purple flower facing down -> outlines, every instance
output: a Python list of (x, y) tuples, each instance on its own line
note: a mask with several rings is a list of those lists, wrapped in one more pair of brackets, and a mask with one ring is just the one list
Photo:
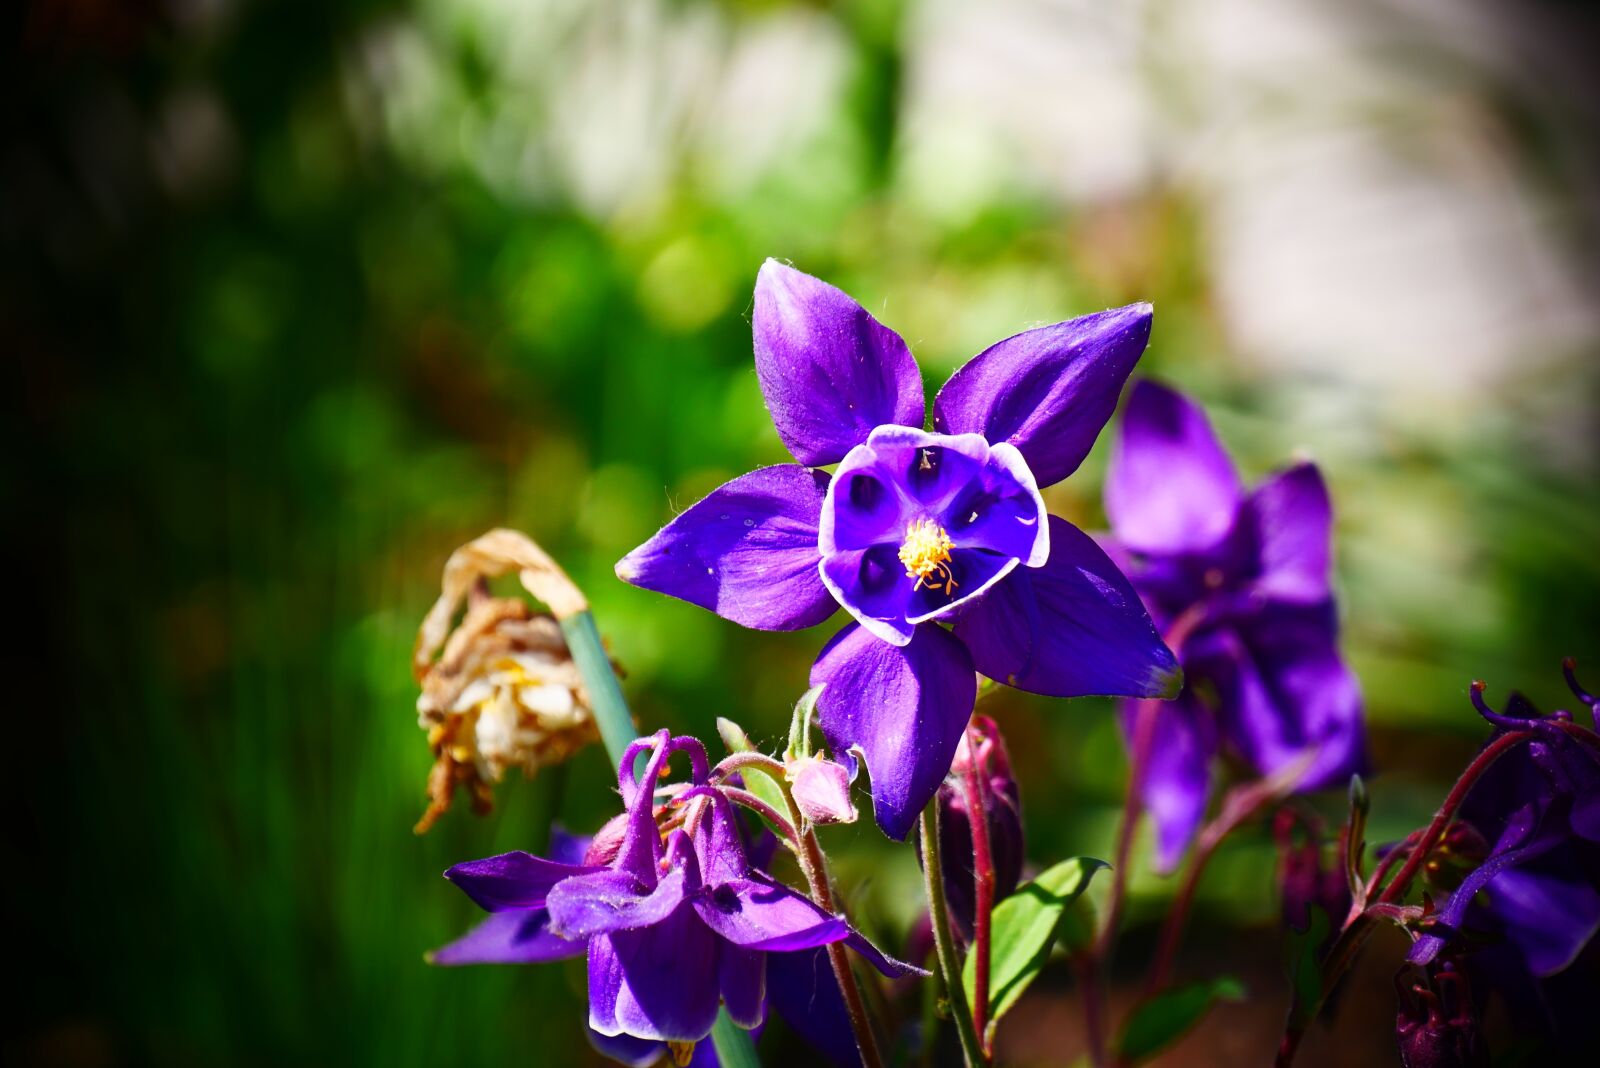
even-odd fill
[(1476, 832), (1470, 839), (1488, 844), (1486, 854), (1437, 911), (1410, 953), (1411, 962), (1426, 965), (1450, 944), (1497, 938), (1515, 954), (1516, 972), (1541, 980), (1567, 969), (1600, 930), (1600, 741), (1592, 731), (1570, 728), (1572, 717), (1563, 711), (1544, 718), (1523, 698), (1514, 694), (1503, 715), (1491, 712), (1481, 698), (1481, 684), (1474, 684), (1473, 699), (1497, 727), (1489, 742), (1512, 730), (1532, 730), (1532, 738), (1501, 755), (1473, 785), (1457, 815)]
[(792, 630), (818, 625), (842, 606), (853, 619), (820, 653), (810, 683), (822, 686), (818, 719), (835, 753), (860, 748), (868, 768), (878, 825), (893, 838), (904, 838), (947, 772), (975, 700), (975, 671), (1017, 688), (1052, 696), (1172, 696), (1180, 682), (1177, 665), (1124, 576), (1091, 538), (1045, 511), (1039, 491), (1071, 474), (1089, 451), (1149, 337), (1151, 308), (1133, 305), (1026, 332), (996, 343), (956, 371), (933, 402), (933, 432), (926, 431), (921, 375), (905, 343), (840, 290), (769, 259), (757, 279), (753, 320), (756, 372), (779, 436), (799, 463), (767, 467), (733, 479), (682, 514), (616, 565), (618, 576), (635, 585), (681, 598), (755, 630)]
[[(1364, 730), (1358, 684), (1340, 657), (1331, 580), (1331, 503), (1317, 467), (1305, 462), (1271, 477), (1248, 493), (1200, 408), (1181, 394), (1144, 380), (1131, 391), (1108, 473), (1104, 499), (1112, 530), (1106, 546), (1126, 571), (1159, 625), (1170, 632), (1187, 682), (1181, 697), (1161, 710), (1144, 783), (1144, 801), (1157, 827), (1157, 865), (1166, 871), (1176, 866), (1206, 812), (1213, 758), (1225, 751), (1259, 777), (1278, 773), (1315, 752), (1297, 787), (1305, 791), (1343, 785), (1366, 766)], [(1125, 734), (1133, 736), (1137, 709), (1127, 702), (1122, 717)]]
[[(612, 1040), (625, 1036), (646, 1042), (676, 1043), (680, 1050), (708, 1036), (720, 1003), (739, 1027), (754, 1028), (764, 1019), (770, 981), (790, 985), (802, 962), (768, 967), (780, 958), (803, 957), (809, 963), (816, 948), (843, 940), (889, 977), (914, 970), (885, 956), (845, 923), (753, 867), (728, 800), (706, 784), (710, 768), (702, 745), (691, 737), (672, 738), (665, 731), (630, 746), (620, 763), (619, 782), (626, 810), (620, 841), (613, 833), (576, 863), (512, 853), (455, 866), (445, 875), (492, 915), (464, 938), (435, 952), (432, 959), (441, 964), (538, 962), (588, 954), (590, 1025), (603, 1049), (627, 1060), (648, 1055), (645, 1046)], [(826, 1051), (852, 1049), (841, 1005), (832, 1013), (839, 992), (813, 987), (803, 992), (772, 989), (773, 1003), (796, 1011), (795, 1027)], [(665, 811), (665, 835), (654, 810), (657, 784), (670, 756), (685, 753), (692, 764), (691, 788)], [(631, 770), (639, 752), (650, 753), (643, 775), (636, 780)]]

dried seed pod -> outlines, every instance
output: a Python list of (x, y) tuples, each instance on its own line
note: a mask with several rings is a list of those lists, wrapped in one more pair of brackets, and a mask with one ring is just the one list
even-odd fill
[[(522, 534), (497, 529), (455, 551), (445, 567), (442, 593), (420, 627), (412, 666), (422, 690), (417, 703), (419, 719), (436, 759), (427, 784), (430, 803), (415, 829), (422, 834), (448, 809), (458, 786), (467, 789), (475, 811), (486, 812), (492, 806), (492, 788), (512, 766), (532, 777), (540, 767), (564, 760), (599, 737), (588, 696), (556, 619), (587, 608), (582, 595), (553, 561)], [(515, 570), (526, 588), (558, 614), (535, 612), (523, 599), (490, 597), (485, 580)], [(464, 599), (468, 604), (462, 620), (452, 631), (450, 623)]]

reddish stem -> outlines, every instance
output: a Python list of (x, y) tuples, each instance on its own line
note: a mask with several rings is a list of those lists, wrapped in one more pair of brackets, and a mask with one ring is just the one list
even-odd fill
[(973, 1011), (974, 1027), (985, 1055), (992, 1055), (988, 1024), (991, 946), (991, 917), (996, 879), (987, 820), (984, 779), (986, 772), (980, 749), (981, 740), (969, 726), (967, 745), (971, 757), (964, 780), (969, 822), (972, 832), (975, 890), (974, 931), (974, 982)]
[(1478, 779), (1504, 752), (1532, 736), (1534, 732), (1530, 730), (1518, 730), (1503, 734), (1479, 753), (1458, 778), (1428, 827), (1421, 835), (1416, 848), (1412, 849), (1405, 863), (1377, 898), (1378, 903), (1392, 904), (1403, 894), (1434, 848), (1441, 840), (1451, 820), (1468, 792)]
[[(1120, 921), (1125, 893), (1132, 844), (1138, 822), (1143, 813), (1142, 792), (1160, 704), (1159, 699), (1145, 698), (1137, 703), (1128, 784), (1112, 868), (1112, 880), (1103, 921), (1092, 948), (1085, 994), (1085, 1011), (1093, 1018), (1104, 1010), (1103, 986), (1106, 982), (1110, 955)], [(1165, 642), (1175, 655), (1205, 616), (1204, 606), (1196, 605), (1178, 617), (1164, 635)], [(1104, 1038), (1106, 1031), (1104, 1019), (1091, 1018), (1088, 1022), (1091, 1061), (1098, 1068), (1108, 1063)]]

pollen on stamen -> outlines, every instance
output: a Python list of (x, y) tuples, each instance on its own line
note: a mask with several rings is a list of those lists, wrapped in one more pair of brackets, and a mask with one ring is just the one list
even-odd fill
[(953, 543), (946, 531), (930, 518), (915, 520), (907, 529), (897, 557), (906, 568), (907, 577), (916, 579), (916, 589), (921, 589), (924, 585), (933, 590), (942, 590), (952, 595), (957, 585), (949, 565)]

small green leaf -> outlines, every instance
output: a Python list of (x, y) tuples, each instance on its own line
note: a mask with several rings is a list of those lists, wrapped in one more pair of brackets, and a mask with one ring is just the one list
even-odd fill
[[(995, 906), (991, 921), (990, 1020), (997, 1020), (1012, 1007), (1042, 969), (1059, 934), (1081, 925), (1082, 914), (1071, 908), (1089, 884), (1096, 871), (1107, 866), (1104, 861), (1081, 857), (1059, 862)], [(968, 954), (962, 982), (970, 1003), (975, 988), (975, 959)]]
[(1244, 987), (1234, 978), (1222, 977), (1163, 991), (1139, 1004), (1130, 1014), (1118, 1039), (1119, 1060), (1133, 1065), (1147, 1060), (1180, 1038), (1195, 1025), (1218, 1000), (1239, 1001), (1245, 997)]
[[(746, 787), (752, 793), (780, 813), (787, 812), (787, 803), (781, 786), (766, 772), (757, 768), (744, 768), (740, 771)], [(754, 752), (758, 751), (741, 727), (729, 719), (718, 717), (717, 722), (718, 733), (729, 752)]]

